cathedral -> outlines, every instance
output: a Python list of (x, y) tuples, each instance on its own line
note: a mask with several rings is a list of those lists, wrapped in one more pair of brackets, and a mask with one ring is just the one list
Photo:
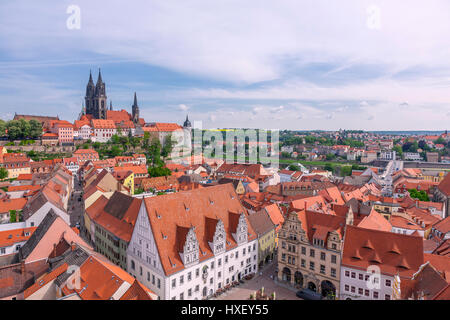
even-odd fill
[[(94, 119), (108, 119), (108, 114), (106, 90), (105, 84), (102, 79), (101, 72), (99, 69), (98, 79), (96, 84), (94, 84), (91, 71), (90, 73), (89, 80), (86, 88), (85, 105), (83, 108), (82, 115), (90, 115)], [(135, 92), (134, 97), (134, 102), (132, 106), (132, 112), (131, 119), (134, 124), (139, 124), (139, 108), (137, 102), (137, 97)], [(112, 111), (112, 104), (110, 100), (110, 111)]]

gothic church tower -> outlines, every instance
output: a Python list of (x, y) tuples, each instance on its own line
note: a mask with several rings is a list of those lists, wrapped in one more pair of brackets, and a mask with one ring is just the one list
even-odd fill
[(86, 114), (92, 115), (94, 119), (106, 119), (107, 103), (107, 98), (106, 93), (105, 84), (102, 80), (101, 71), (99, 70), (98, 80), (95, 86), (92, 79), (92, 75), (90, 72), (90, 76), (86, 91), (85, 103), (86, 105)]

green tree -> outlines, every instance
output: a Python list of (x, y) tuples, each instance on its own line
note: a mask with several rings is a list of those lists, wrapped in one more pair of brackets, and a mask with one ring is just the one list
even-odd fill
[(159, 140), (160, 139), (153, 139), (153, 140), (148, 149), (148, 155), (151, 166), (152, 167), (159, 167), (163, 165), (164, 164), (162, 160), (161, 159), (161, 144)]
[(161, 155), (165, 158), (169, 156), (172, 151), (173, 147), (176, 143), (177, 142), (173, 140), (171, 135), (167, 136), (164, 142), (164, 145), (161, 151)]
[(122, 151), (120, 147), (116, 145), (113, 145), (111, 148), (111, 150), (109, 152), (110, 157), (114, 157), (119, 156), (122, 154)]
[(41, 136), (43, 131), (42, 125), (40, 122), (33, 119), (29, 121), (30, 127), (30, 137), (33, 138), (37, 138)]
[(0, 137), (2, 137), (6, 136), (6, 132), (7, 124), (4, 120), (0, 119)]
[(144, 135), (143, 148), (146, 149), (149, 147), (150, 137), (150, 133), (146, 131), (145, 133), (144, 131)]
[(10, 213), (10, 222), (12, 223), (17, 222), (17, 214), (16, 210), (11, 210), (9, 211)]
[(120, 142), (120, 140), (119, 135), (116, 134), (112, 136), (111, 139), (112, 143), (115, 144), (119, 144)]
[(336, 155), (332, 153), (330, 153), (326, 155), (326, 160), (328, 160), (328, 161), (336, 159)]
[(296, 165), (292, 164), (290, 165), (289, 165), (288, 169), (292, 171), (300, 171), (300, 168)]
[(401, 159), (403, 155), (403, 151), (400, 145), (395, 145), (392, 149), (392, 150), (397, 152), (396, 153)]
[(418, 191), (417, 189), (409, 189), (408, 191), (411, 197), (411, 198), (420, 200), (421, 201), (430, 201), (428, 194), (423, 190)]
[(441, 144), (445, 145), (445, 139), (442, 138), (444, 137), (439, 137), (438, 139), (434, 141), (434, 144)]
[(31, 126), (29, 122), (24, 119), (20, 119), (19, 121), (19, 125), (21, 132), (21, 138), (26, 138), (31, 136)]
[(171, 171), (167, 168), (162, 166), (158, 166), (154, 167), (150, 167), (148, 170), (150, 176), (152, 177), (169, 176), (171, 175)]
[(6, 129), (8, 130), (8, 136), (9, 140), (16, 140), (21, 138), (22, 136), (22, 132), (19, 121), (15, 120), (11, 120), (13, 121), (8, 121), (6, 125)]
[(8, 172), (5, 168), (1, 167), (0, 170), (0, 180), (6, 179), (8, 176)]

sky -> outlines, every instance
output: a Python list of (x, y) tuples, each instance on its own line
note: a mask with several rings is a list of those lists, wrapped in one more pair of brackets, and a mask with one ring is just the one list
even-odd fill
[(106, 94), (114, 109), (130, 109), (136, 91), (142, 116), (148, 122), (183, 122), (187, 113), (191, 122), (201, 121), (204, 128), (242, 127), (251, 128), (304, 130), (442, 130), (450, 129), (450, 0), (400, 0), (392, 1), (340, 0), (251, 0), (247, 1), (175, 0), (92, 1), (81, 0), (0, 1), (0, 117), (7, 120), (13, 118), (14, 113), (52, 115), (71, 121), (75, 120), (81, 111), (90, 69), (96, 82), (99, 67), (106, 86)]

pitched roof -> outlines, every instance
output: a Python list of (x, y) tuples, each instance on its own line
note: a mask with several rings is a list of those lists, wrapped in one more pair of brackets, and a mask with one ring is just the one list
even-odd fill
[(357, 226), (361, 228), (363, 228), (377, 230), (390, 232), (392, 230), (392, 226), (390, 222), (382, 215), (373, 209), (370, 214), (362, 219), (362, 220)]
[(450, 174), (447, 174), (444, 179), (440, 182), (438, 186), (437, 186), (440, 191), (444, 194), (449, 197), (450, 195)]
[(10, 230), (2, 231), (0, 231), (0, 247), (6, 247), (14, 245), (16, 243), (28, 240), (37, 228), (38, 227), (32, 227), (28, 228), (22, 228)]
[[(359, 228), (351, 225), (347, 225), (342, 257), (342, 265), (363, 270), (367, 270), (368, 266), (375, 264), (380, 268), (382, 273), (392, 275), (398, 274), (402, 277), (411, 277), (414, 272), (423, 264), (423, 239), (420, 237), (376, 230)], [(356, 251), (359, 257), (355, 256)]]
[[(199, 243), (199, 257), (200, 261), (210, 258), (213, 254), (208, 242), (208, 236), (211, 232), (207, 219), (219, 220), (223, 222), (226, 234), (226, 246), (227, 250), (237, 245), (232, 233), (236, 232), (237, 222), (241, 216), (245, 218), (245, 212), (233, 187), (229, 184), (209, 187), (154, 197), (144, 199), (145, 207), (152, 229), (159, 255), (165, 274), (169, 275), (184, 269), (183, 262), (179, 254), (179, 248), (184, 239), (180, 230), (193, 228)], [(249, 223), (248, 226), (249, 240), (255, 239), (256, 235)]]
[(139, 281), (135, 280), (128, 290), (124, 293), (120, 300), (154, 300), (158, 297), (156, 295), (142, 284)]
[(450, 231), (450, 216), (447, 217), (433, 224), (433, 228), (444, 234), (449, 233)]
[(261, 210), (257, 212), (249, 215), (248, 216), (248, 220), (250, 223), (253, 229), (259, 237), (260, 236), (261, 236), (272, 230), (274, 230), (276, 226), (275, 226), (266, 210)]
[(27, 198), (17, 198), (15, 199), (4, 199), (0, 200), (0, 213), (7, 213), (11, 211), (11, 210), (15, 210), (17, 211), (22, 210), (25, 206), (27, 202)]
[(73, 242), (89, 247), (70, 227), (68, 224), (51, 209), (39, 225), (30, 238), (19, 250), (19, 254), (20, 260), (27, 260), (34, 261), (48, 258), (53, 250), (53, 245), (58, 243), (62, 240), (69, 244)]

